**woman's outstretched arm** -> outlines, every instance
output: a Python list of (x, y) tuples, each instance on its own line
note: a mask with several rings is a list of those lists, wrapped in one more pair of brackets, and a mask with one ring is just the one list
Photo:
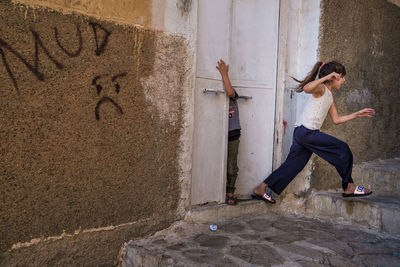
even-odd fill
[(344, 123), (353, 119), (361, 117), (371, 117), (375, 115), (375, 110), (371, 108), (365, 108), (356, 112), (343, 116), (339, 116), (336, 108), (333, 102), (329, 110), (329, 113), (331, 118), (334, 124), (339, 124)]

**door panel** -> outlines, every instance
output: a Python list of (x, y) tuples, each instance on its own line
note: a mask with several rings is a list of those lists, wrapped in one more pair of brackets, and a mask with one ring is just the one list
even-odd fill
[(228, 59), (230, 38), (231, 4), (231, 0), (200, 0), (198, 8), (198, 35), (196, 84), (194, 97), (195, 101), (195, 116), (194, 120), (192, 181), (191, 192), (191, 205), (202, 204), (208, 202), (223, 202), (225, 191), (226, 160), (227, 138), (228, 120), (227, 122), (228, 99), (225, 94), (213, 93), (202, 93), (205, 88), (223, 90), (219, 72), (215, 68), (217, 61), (221, 58)]
[(232, 42), (231, 49), (231, 69), (233, 80), (233, 84), (237, 86), (274, 88), (276, 77), (277, 57), (279, 1), (275, 0), (234, 0), (233, 5)]
[(220, 80), (219, 72), (215, 68), (217, 60), (222, 59), (229, 63), (230, 37), (231, 12), (232, 0), (202, 0), (199, 1), (198, 16), (197, 64), (196, 77), (207, 78)]
[(245, 96), (252, 96), (252, 99), (245, 100), (241, 99), (238, 100), (240, 119), (242, 130), (242, 134), (240, 140), (238, 159), (239, 174), (236, 184), (236, 196), (245, 198), (249, 197), (254, 187), (262, 181), (266, 174), (270, 173), (272, 169), (273, 154), (274, 114), (274, 104), (270, 101), (274, 99), (275, 89), (244, 88), (236, 87), (238, 94)]
[(196, 88), (195, 97), (196, 101), (195, 116), (196, 116), (195, 123), (194, 144), (195, 152), (193, 156), (192, 181), (192, 205), (201, 204), (208, 202), (224, 202), (226, 167), (227, 135), (228, 124), (227, 119), (228, 101), (225, 93), (203, 93), (204, 88), (209, 88), (223, 90), (221, 82), (216, 80), (196, 78)]
[(236, 194), (243, 197), (248, 197), (254, 187), (258, 184), (272, 171), (274, 122), (275, 114), (275, 93), (277, 61), (279, 4), (279, 0), (233, 0), (232, 46), (231, 56), (233, 84), (241, 95), (250, 95), (252, 99), (239, 102), (240, 117), (242, 129), (242, 133), (238, 157), (239, 173), (236, 186)]

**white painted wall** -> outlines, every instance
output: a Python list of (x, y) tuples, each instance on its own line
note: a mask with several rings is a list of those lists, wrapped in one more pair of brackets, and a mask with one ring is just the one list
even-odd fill
[[(297, 19), (297, 24), (298, 48), (296, 64), (293, 64), (293, 69), (288, 68), (288, 74), (299, 79), (304, 78), (309, 72), (317, 61), (319, 40), (318, 42), (319, 28), (320, 6), (320, 0), (303, 0), (298, 8), (299, 8), (299, 15)], [(303, 93), (297, 94), (296, 109), (296, 118), (303, 110), (306, 102), (310, 95)]]
[[(278, 168), (288, 155), (292, 141), (294, 126), (297, 117), (300, 115), (304, 108), (309, 95), (302, 93), (296, 93), (291, 90), (298, 84), (291, 77), (295, 77), (302, 80), (312, 68), (317, 61), (319, 41), (318, 38), (319, 32), (320, 0), (305, 0), (299, 1), (285, 0), (281, 0), (280, 45), (278, 82), (275, 141), (274, 169)], [(290, 186), (287, 191), (292, 192), (304, 191), (308, 189), (311, 171), (312, 159), (305, 168), (298, 176)], [(286, 130), (283, 126), (283, 121), (287, 122)]]

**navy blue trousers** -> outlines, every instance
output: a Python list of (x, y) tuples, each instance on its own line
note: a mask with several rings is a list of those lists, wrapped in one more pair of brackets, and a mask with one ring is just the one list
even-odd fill
[(317, 130), (310, 130), (302, 126), (300, 126), (295, 128), (293, 136), (293, 142), (288, 156), (284, 163), (277, 169), (270, 174), (264, 181), (275, 193), (280, 194), (287, 186), (305, 166), (313, 153), (335, 166), (342, 179), (342, 188), (345, 190), (348, 184), (353, 182), (351, 175), (353, 163), (353, 156), (351, 151), (346, 143), (334, 137)]

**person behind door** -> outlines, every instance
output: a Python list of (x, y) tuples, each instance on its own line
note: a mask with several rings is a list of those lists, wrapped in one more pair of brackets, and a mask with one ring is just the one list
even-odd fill
[(226, 94), (229, 98), (229, 114), (228, 141), (227, 171), (226, 198), (226, 204), (233, 205), (237, 204), (237, 199), (234, 195), (235, 187), (235, 183), (237, 178), (238, 172), (237, 158), (239, 145), (239, 139), (241, 134), (241, 130), (239, 118), (239, 111), (238, 107), (237, 100), (239, 96), (232, 86), (228, 75), (229, 67), (221, 58), (217, 63), (216, 67), (219, 71), (221, 75), (224, 87)]
[(318, 62), (314, 65), (312, 70), (304, 80), (299, 80), (292, 78), (299, 84), (295, 91), (312, 94), (301, 118), (296, 122), (293, 137), (293, 142), (288, 156), (284, 163), (267, 177), (261, 184), (254, 188), (252, 198), (263, 200), (268, 203), (275, 203), (276, 201), (266, 191), (266, 187), (270, 188), (279, 195), (304, 167), (307, 163), (313, 152), (317, 155), (335, 166), (342, 179), (343, 197), (351, 197), (366, 196), (372, 193), (372, 191), (361, 186), (356, 186), (353, 181), (352, 176), (353, 155), (348, 145), (344, 142), (334, 137), (319, 131), (328, 112), (334, 124), (341, 124), (356, 118), (363, 117), (371, 117), (375, 114), (375, 110), (371, 108), (366, 108), (351, 114), (343, 116), (339, 116), (333, 100), (332, 91), (340, 89), (345, 81), (345, 77), (346, 71), (343, 65), (334, 61), (326, 63)]

